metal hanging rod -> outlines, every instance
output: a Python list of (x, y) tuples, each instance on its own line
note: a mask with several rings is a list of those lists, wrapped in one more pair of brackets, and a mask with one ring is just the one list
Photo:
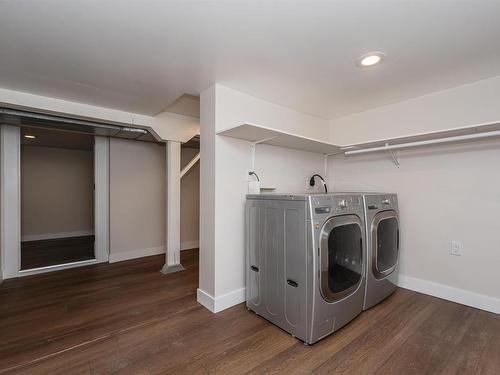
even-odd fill
[(387, 144), (383, 146), (361, 149), (345, 151), (344, 154), (347, 155), (352, 155), (375, 152), (394, 150), (409, 148), (428, 145), (448, 143), (469, 140), (479, 139), (492, 137), (496, 137), (500, 136), (500, 130), (488, 132), (456, 136), (434, 139), (404, 143), (392, 145)]

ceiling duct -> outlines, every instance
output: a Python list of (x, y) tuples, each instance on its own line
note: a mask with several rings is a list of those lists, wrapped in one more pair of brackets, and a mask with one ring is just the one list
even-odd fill
[(0, 108), (0, 123), (3, 124), (22, 127), (41, 128), (55, 130), (67, 131), (95, 135), (121, 138), (151, 142), (157, 142), (156, 138), (147, 129), (135, 128), (117, 125), (106, 124), (57, 116), (37, 113), (10, 109), (6, 108)]

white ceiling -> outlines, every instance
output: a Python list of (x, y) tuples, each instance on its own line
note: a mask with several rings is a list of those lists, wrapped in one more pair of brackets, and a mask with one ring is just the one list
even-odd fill
[[(11, 1), (1, 0), (0, 5), (0, 87), (13, 89), (145, 114), (157, 114), (184, 93), (196, 95), (216, 82), (273, 102), (324, 118), (334, 118), (500, 74), (500, 0), (454, 0), (385, 1), (363, 0), (324, 1), (164, 1), (142, 0), (128, 1), (52, 0)], [(356, 68), (355, 61), (358, 56), (375, 49), (387, 53), (385, 64), (367, 69)]]

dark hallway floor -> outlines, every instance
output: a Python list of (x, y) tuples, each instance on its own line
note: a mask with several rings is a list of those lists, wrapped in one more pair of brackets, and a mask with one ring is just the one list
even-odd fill
[(53, 239), (21, 242), (21, 270), (24, 270), (68, 263), (92, 259), (94, 259), (94, 246), (95, 236), (84, 236)]

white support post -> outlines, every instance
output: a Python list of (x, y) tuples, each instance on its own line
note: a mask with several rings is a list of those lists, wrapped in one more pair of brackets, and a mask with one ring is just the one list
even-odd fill
[(2, 272), (2, 279), (17, 277), (21, 266), (20, 259), (21, 225), (21, 200), (20, 177), (20, 128), (12, 126), (2, 125), (0, 131), (0, 159), (1, 164), (0, 191), (0, 249)]
[(166, 262), (161, 272), (166, 274), (184, 270), (184, 268), (180, 263), (180, 171), (180, 165), (181, 147), (180, 142), (172, 141), (167, 141), (166, 148), (166, 206)]

